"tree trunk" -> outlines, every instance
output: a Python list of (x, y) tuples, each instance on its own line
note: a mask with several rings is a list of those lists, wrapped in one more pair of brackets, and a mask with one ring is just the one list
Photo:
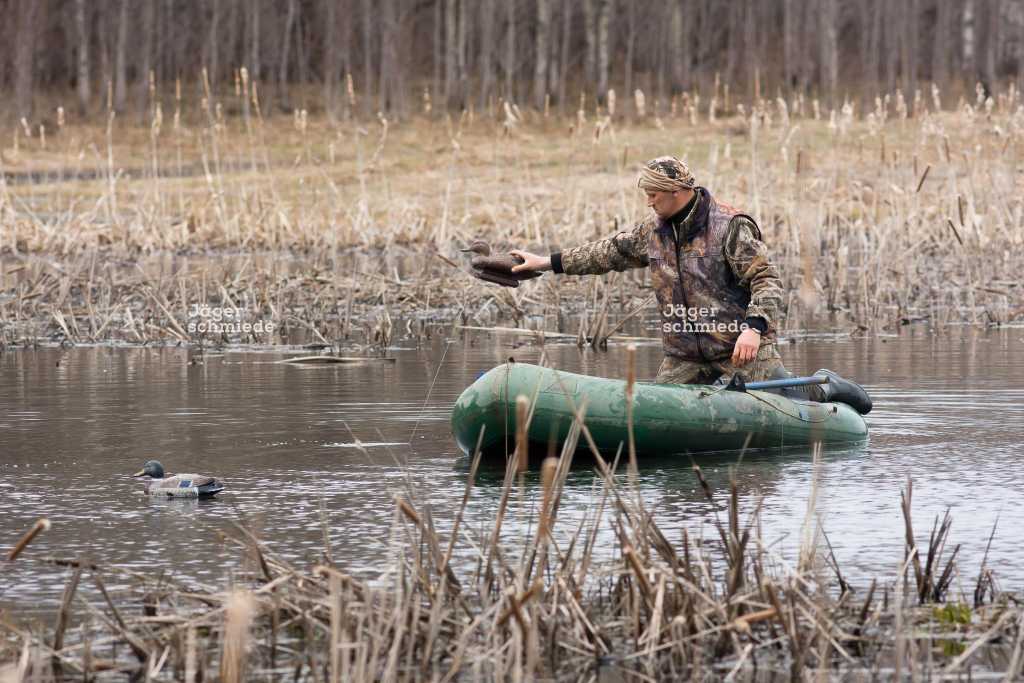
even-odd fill
[[(665, 29), (665, 16), (661, 15), (656, 22), (657, 27), (654, 41), (655, 47), (656, 79), (653, 95), (653, 102), (650, 98), (652, 93), (647, 92), (647, 111), (652, 113), (655, 109), (654, 105), (656, 101), (660, 101), (665, 96), (665, 87), (668, 58), (666, 44), (667, 31)], [(665, 7), (657, 8), (662, 12), (666, 11)]]
[(1000, 41), (1001, 9), (1001, 0), (988, 0), (981, 4), (978, 20), (980, 24), (979, 43), (982, 47), (980, 57), (980, 78), (987, 93), (994, 93), (997, 83), (997, 58)]
[(633, 77), (637, 28), (636, 13), (636, 0), (625, 0), (627, 6), (626, 10), (627, 18), (626, 50), (624, 64), (624, 86), (623, 99), (624, 103), (632, 101), (633, 87)]
[(329, 119), (333, 122), (337, 117), (337, 85), (340, 74), (339, 56), (340, 52), (338, 40), (331, 38), (339, 33), (344, 34), (343, 41), (347, 39), (347, 24), (339, 27), (337, 19), (337, 0), (325, 0), (324, 14), (325, 30), (324, 42), (323, 93), (324, 106)]
[(548, 39), (548, 59), (547, 92), (553, 102), (557, 98), (557, 93), (560, 86), (560, 57), (559, 20), (557, 12), (558, 2), (556, 1), (555, 5), (550, 14), (551, 24)]
[(820, 86), (827, 95), (828, 101), (833, 107), (837, 105), (838, 63), (838, 21), (836, 0), (821, 0), (819, 8), (819, 22), (821, 79)]
[(211, 10), (210, 27), (207, 44), (207, 58), (204, 63), (208, 69), (209, 77), (212, 84), (216, 84), (220, 77), (219, 67), (220, 63), (219, 55), (222, 44), (227, 42), (230, 46), (230, 41), (225, 41), (220, 29), (220, 0), (213, 0)]
[(1024, 20), (1017, 25), (1018, 32), (1017, 35), (1017, 58), (1018, 62), (1017, 71), (1018, 92), (1024, 92)]
[[(76, 88), (80, 113), (84, 116), (88, 111), (91, 98), (90, 68), (89, 55), (89, 37), (87, 28), (86, 5), (86, 0), (75, 0), (75, 22), (77, 37), (77, 59)], [(151, 0), (146, 8), (151, 11)]]
[(550, 28), (550, 6), (548, 0), (535, 0), (537, 13), (533, 86), (533, 99), (534, 107), (538, 110), (542, 110), (547, 92), (547, 76), (549, 47), (548, 43)]
[(250, 44), (250, 66), (251, 78), (253, 82), (259, 81), (261, 77), (260, 26), (260, 18), (261, 14), (260, 7), (260, 0), (249, 0), (250, 7), (249, 22)]
[(378, 111), (389, 112), (396, 107), (395, 88), (396, 69), (395, 58), (395, 41), (394, 0), (378, 0), (378, 10), (380, 21), (381, 53), (380, 51), (378, 86)]
[(281, 40), (281, 44), (277, 78), (277, 88), (281, 104), (286, 109), (290, 108), (289, 90), (288, 85), (291, 38), (294, 28), (297, 9), (296, 0), (288, 0), (287, 12)]
[(480, 86), (479, 107), (482, 111), (486, 107), (493, 88), (494, 79), (493, 66), (493, 49), (495, 22), (493, 0), (480, 0), (481, 32), (481, 37), (479, 49), (480, 77)]
[(457, 6), (458, 0), (445, 0), (444, 17), (445, 71), (444, 88), (444, 108), (451, 108), (452, 98), (456, 88), (457, 70), (457, 42), (456, 38), (457, 28)]
[(794, 89), (798, 88), (798, 76), (799, 64), (798, 51), (800, 10), (801, 0), (783, 0), (783, 47), (784, 79), (786, 87)]
[(562, 32), (559, 62), (559, 78), (558, 91), (559, 111), (564, 113), (567, 99), (567, 87), (570, 47), (572, 35), (571, 29), (573, 21), (573, 3), (566, 0), (562, 1)]
[(506, 53), (504, 66), (505, 76), (505, 96), (506, 100), (515, 102), (515, 83), (514, 81), (516, 69), (516, 28), (515, 23), (516, 19), (515, 10), (516, 3), (510, 0), (506, 0), (506, 32), (505, 43)]
[(583, 65), (584, 87), (592, 85), (596, 82), (596, 64), (597, 38), (596, 40), (597, 22), (593, 4), (596, 0), (583, 0), (584, 54)]
[(933, 43), (931, 66), (931, 77), (933, 82), (944, 86), (947, 77), (949, 53), (953, 44), (950, 39), (949, 28), (950, 2), (939, 0), (936, 4), (936, 13), (934, 29), (932, 33)]
[(29, 119), (32, 114), (32, 108), (34, 80), (34, 55), (36, 44), (35, 36), (36, 28), (36, 18), (38, 7), (36, 0), (19, 0), (17, 4), (17, 21), (18, 31), (15, 37), (14, 58), (15, 106), (17, 117)]
[(118, 29), (116, 50), (115, 65), (114, 104), (116, 112), (124, 112), (127, 86), (126, 82), (127, 76), (126, 58), (128, 14), (128, 0), (119, 0), (119, 8)]
[(431, 91), (433, 106), (444, 106), (442, 92), (442, 73), (444, 62), (443, 38), (444, 16), (443, 11), (445, 0), (435, 0), (433, 16), (433, 43), (432, 58), (433, 74)]
[(362, 37), (364, 81), (362, 86), (363, 94), (364, 110), (368, 115), (373, 109), (373, 57), (372, 50), (374, 46), (372, 18), (375, 12), (373, 0), (363, 0), (361, 5), (362, 15)]
[(609, 31), (611, 8), (611, 0), (598, 0), (597, 31), (597, 88), (598, 102), (605, 104), (609, 85), (609, 70), (610, 50)]
[(877, 82), (877, 52), (876, 45), (877, 10), (874, 0), (863, 0), (860, 13), (860, 19), (862, 23), (860, 35), (860, 57), (859, 61), (861, 66), (860, 81), (862, 96), (874, 95)]
[(682, 34), (683, 30), (683, 8), (681, 2), (674, 2), (669, 6), (670, 18), (670, 27), (668, 41), (668, 48), (670, 53), (672, 93), (677, 93), (683, 90), (682, 82), (684, 69), (682, 52), (683, 46)]
[(896, 3), (890, 3), (883, 0), (879, 11), (886, 13), (886, 18), (883, 23), (884, 35), (884, 44), (881, 48), (884, 52), (885, 80), (885, 89), (887, 93), (892, 93), (896, 88), (897, 65), (899, 54), (899, 8)]
[(962, 54), (962, 60), (963, 64), (961, 72), (967, 81), (964, 85), (971, 89), (977, 76), (978, 67), (976, 55), (977, 15), (975, 4), (975, 0), (967, 0), (964, 5), (961, 26), (961, 33), (963, 49)]
[(903, 80), (903, 95), (908, 104), (913, 101), (917, 82), (918, 56), (916, 48), (917, 24), (917, 0), (903, 0), (903, 35), (900, 41), (901, 49), (901, 65)]
[[(757, 37), (755, 29), (756, 5), (760, 0), (746, 0), (742, 3), (743, 21), (743, 36), (742, 41), (744, 58), (740, 65), (742, 74), (741, 79), (747, 86), (755, 101), (761, 97), (760, 85), (761, 65), (760, 56), (757, 51)], [(825, 0), (826, 4), (835, 0)]]
[(150, 76), (153, 65), (153, 36), (155, 32), (155, 0), (141, 0), (143, 4), (141, 24), (141, 33), (138, 45), (139, 55), (139, 69), (136, 75), (134, 90), (135, 107), (138, 113), (140, 123), (146, 123), (147, 104), (149, 97), (149, 90)]
[(738, 79), (738, 63), (741, 50), (737, 48), (741, 45), (742, 21), (742, 14), (743, 6), (741, 0), (737, 0), (727, 5), (727, 38), (730, 48), (726, 52), (725, 76), (726, 82), (735, 85)]
[[(297, 78), (297, 83), (301, 85), (306, 84), (310, 80), (309, 75), (310, 71), (309, 54), (309, 36), (307, 32), (308, 28), (306, 18), (301, 11), (297, 15), (295, 32), (296, 34), (296, 59), (298, 71)], [(306, 106), (304, 97), (302, 101), (302, 107)]]
[(467, 19), (469, 12), (467, 4), (468, 0), (459, 0), (457, 20), (456, 78), (456, 105), (459, 110), (467, 109), (468, 102), (468, 81), (467, 66), (468, 40)]

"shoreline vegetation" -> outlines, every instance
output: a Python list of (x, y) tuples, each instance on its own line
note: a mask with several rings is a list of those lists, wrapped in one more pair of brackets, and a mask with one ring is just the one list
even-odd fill
[[(241, 524), (222, 539), (242, 553), (242, 565), (229, 589), (190, 585), (158, 572), (139, 573), (83, 558), (34, 558), (26, 540), (10, 553), (20, 562), (43, 562), (68, 568), (67, 588), (52, 627), (22, 625), (0, 617), (0, 681), (101, 680), (218, 680), (431, 681), (472, 680), (693, 680), (928, 679), (1015, 680), (1024, 664), (1024, 611), (1016, 594), (1000, 591), (995, 573), (982, 562), (975, 578), (958, 566), (949, 513), (935, 519), (925, 545), (912, 524), (912, 480), (900, 493), (906, 533), (903, 558), (893, 558), (894, 577), (854, 587), (845, 579), (816, 510), (821, 451), (814, 448), (815, 470), (797, 556), (785, 558), (760, 531), (761, 499), (742, 500), (734, 477), (726, 490), (713, 490), (695, 463), (695, 481), (716, 510), (713, 528), (684, 529), (680, 538), (666, 539), (638, 492), (635, 465), (595, 459), (595, 491), (588, 511), (573, 529), (559, 522), (559, 504), (577, 440), (588, 441), (582, 406), (559, 458), (547, 458), (538, 471), (524, 472), (518, 452), (509, 459), (497, 509), (489, 525), (471, 529), (462, 522), (480, 464), (479, 455), (471, 462), (461, 508), (453, 512), (449, 536), (438, 532), (433, 512), (408, 483), (395, 498), (390, 542), (394, 561), (371, 582), (353, 577), (331, 552), (330, 531), (325, 524), (323, 558), (310, 569), (290, 565)], [(530, 533), (518, 543), (502, 536), (502, 523), (512, 498), (532, 499)], [(615, 530), (615, 552), (594, 554), (599, 527)]]
[[(643, 269), (594, 279), (547, 276), (513, 291), (472, 280), (458, 248), (479, 237), (501, 248), (522, 247), (545, 253), (627, 230), (646, 211), (634, 182), (637, 164), (666, 152), (688, 159), (702, 186), (756, 216), (790, 293), (782, 332), (824, 324), (854, 334), (891, 333), (910, 323), (1001, 325), (1020, 321), (1023, 311), (1018, 274), (1024, 265), (1024, 195), (1019, 164), (1024, 107), (1017, 89), (950, 102), (936, 89), (919, 91), (910, 104), (896, 91), (865, 111), (848, 102), (835, 111), (801, 95), (741, 103), (718, 88), (707, 100), (686, 95), (658, 104), (637, 93), (628, 116), (616, 111), (614, 96), (602, 107), (582, 102), (574, 117), (562, 117), (501, 102), (457, 116), (331, 120), (296, 109), (293, 116), (262, 117), (256, 90), (242, 77), (233, 93), (206, 92), (199, 103), (152, 95), (148, 125), (138, 126), (111, 113), (105, 126), (76, 125), (60, 109), (50, 127), (16, 126), (0, 133), (0, 345), (60, 343), (280, 344), (298, 337), (330, 348), (385, 347), (393, 340), (423, 336), (429, 323), (531, 327), (598, 340), (622, 316), (653, 314)], [(244, 322), (275, 326), (279, 335), (215, 334), (188, 330), (195, 307), (240, 308)]]

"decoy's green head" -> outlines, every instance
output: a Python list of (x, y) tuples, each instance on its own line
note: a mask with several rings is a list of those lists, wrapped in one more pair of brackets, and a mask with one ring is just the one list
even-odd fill
[(152, 478), (160, 479), (164, 478), (165, 474), (164, 469), (160, 462), (153, 460), (149, 460), (144, 465), (143, 469), (133, 475), (134, 477), (148, 476)]

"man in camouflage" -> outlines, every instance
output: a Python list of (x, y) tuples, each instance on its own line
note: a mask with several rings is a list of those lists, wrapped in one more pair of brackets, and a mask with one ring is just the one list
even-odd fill
[[(655, 379), (656, 383), (709, 384), (741, 372), (747, 382), (787, 377), (775, 340), (783, 289), (780, 278), (754, 219), (712, 196), (708, 190), (698, 186), (686, 163), (667, 155), (644, 164), (638, 182), (654, 214), (640, 221), (632, 230), (546, 257), (519, 250), (510, 252), (524, 261), (512, 271), (547, 270), (570, 275), (599, 274), (649, 266), (660, 310), (665, 357)], [(840, 401), (831, 390), (809, 387), (796, 397)], [(850, 383), (829, 372), (832, 389)], [(870, 409), (870, 400), (861, 389), (860, 407)]]

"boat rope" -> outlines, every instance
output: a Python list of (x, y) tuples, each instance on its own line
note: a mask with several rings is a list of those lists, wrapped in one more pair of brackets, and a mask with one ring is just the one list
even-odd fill
[(454, 340), (446, 340), (445, 346), (442, 355), (427, 393), (413, 429), (409, 441), (410, 447), (414, 449), (414, 442), (413, 440), (429, 401), (430, 396), (439, 375), (440, 370), (443, 365), (449, 346)]
[(775, 404), (763, 398), (748, 392), (745, 393), (773, 408), (782, 414), (800, 421), (814, 424), (827, 422), (828, 418), (827, 413), (822, 419), (814, 419), (806, 418), (801, 414), (794, 415), (787, 412)]
[[(827, 413), (822, 419), (812, 419), (803, 416), (802, 411), (798, 411), (796, 415), (790, 413), (774, 403), (752, 393), (744, 391), (744, 393), (769, 406), (778, 412), (786, 416), (806, 423), (815, 424), (827, 422), (829, 417)], [(708, 390), (700, 391), (699, 398), (705, 398), (716, 395), (718, 393), (726, 390), (728, 386), (723, 386)]]

